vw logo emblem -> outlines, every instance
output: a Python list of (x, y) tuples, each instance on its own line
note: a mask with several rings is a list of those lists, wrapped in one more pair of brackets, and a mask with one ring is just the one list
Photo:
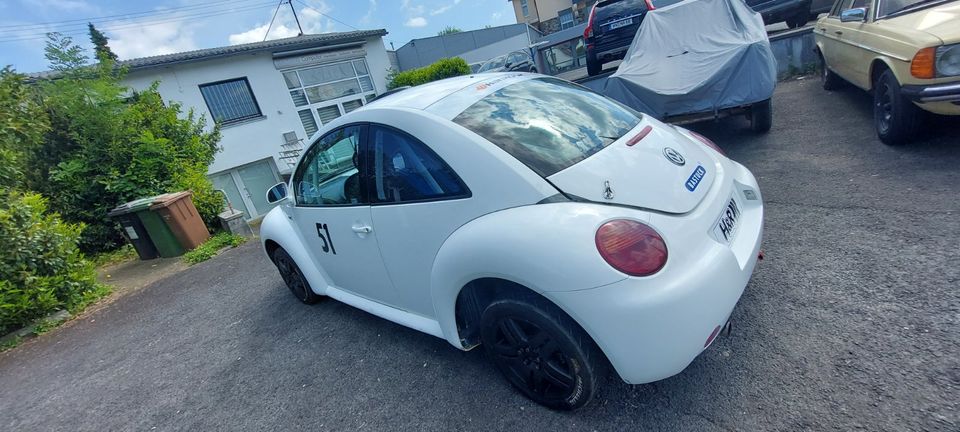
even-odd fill
[(664, 156), (671, 162), (679, 166), (683, 166), (685, 164), (685, 160), (683, 156), (679, 152), (674, 149), (669, 147), (664, 147), (663, 152)]

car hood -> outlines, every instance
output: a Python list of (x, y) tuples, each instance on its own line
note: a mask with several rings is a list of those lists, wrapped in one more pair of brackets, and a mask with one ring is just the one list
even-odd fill
[[(717, 175), (715, 153), (703, 144), (684, 134), (679, 129), (662, 123), (648, 116), (644, 116), (643, 120), (631, 131), (599, 152), (576, 164), (547, 178), (564, 193), (594, 202), (626, 205), (669, 213), (685, 213), (694, 209), (703, 199)], [(650, 132), (632, 146), (627, 144), (649, 126)], [(674, 155), (674, 162), (667, 154)]]
[(948, 44), (960, 42), (960, 6), (960, 2), (954, 1), (933, 7), (882, 20), (889, 25), (897, 27), (906, 32), (913, 32), (920, 31), (931, 35), (940, 39), (942, 43)]

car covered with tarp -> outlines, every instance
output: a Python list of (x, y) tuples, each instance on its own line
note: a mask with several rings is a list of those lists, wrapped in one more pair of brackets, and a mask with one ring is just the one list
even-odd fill
[(751, 120), (752, 130), (765, 133), (772, 124), (772, 109), (770, 101), (776, 84), (776, 64), (761, 17), (740, 0), (686, 0), (648, 13), (619, 68), (606, 82), (603, 91), (606, 95), (644, 113), (673, 122), (693, 121), (732, 115), (745, 115)]

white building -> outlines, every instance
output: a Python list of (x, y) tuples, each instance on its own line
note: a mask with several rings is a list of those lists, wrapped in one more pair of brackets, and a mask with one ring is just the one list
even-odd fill
[(386, 76), (390, 65), (382, 39), (387, 31), (374, 30), (308, 35), (261, 42), (128, 60), (122, 63), (130, 69), (124, 83), (135, 89), (144, 89), (159, 80), (159, 93), (166, 100), (173, 100), (206, 116), (211, 127), (216, 120), (222, 127), (221, 151), (208, 169), (215, 188), (224, 190), (235, 208), (243, 210), (249, 219), (263, 216), (271, 207), (265, 200), (265, 192), (292, 168), (306, 140), (325, 123), (361, 106), (386, 90)]

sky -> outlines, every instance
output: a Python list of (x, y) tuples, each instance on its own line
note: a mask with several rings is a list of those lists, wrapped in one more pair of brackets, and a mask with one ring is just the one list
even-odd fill
[[(297, 36), (298, 31), (293, 14), (286, 2), (277, 10), (278, 0), (0, 0), (0, 67), (10, 65), (19, 72), (36, 72), (48, 69), (43, 53), (46, 33), (54, 31), (70, 36), (92, 56), (92, 48), (87, 31), (87, 22), (91, 22), (110, 38), (109, 45), (121, 60), (243, 43), (262, 41), (273, 16), (278, 11), (269, 32), (269, 39)], [(448, 25), (466, 30), (516, 23), (511, 2), (504, 0), (291, 0), (305, 33), (337, 32), (358, 29), (386, 29), (385, 46), (399, 48), (413, 38), (434, 36)]]

